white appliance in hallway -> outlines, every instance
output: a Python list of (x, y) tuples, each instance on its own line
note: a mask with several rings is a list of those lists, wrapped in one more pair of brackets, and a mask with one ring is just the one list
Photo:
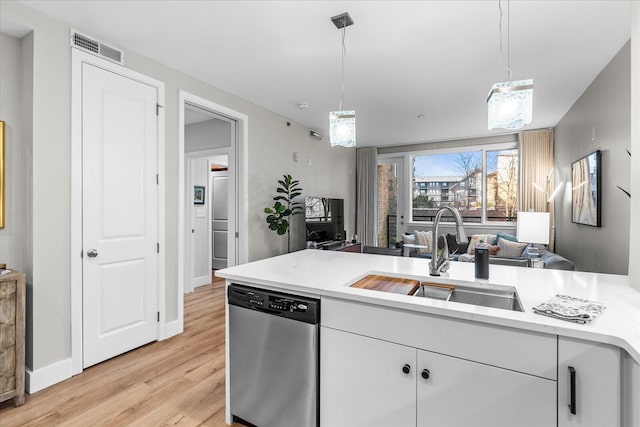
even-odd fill
[(226, 166), (218, 166), (212, 163), (212, 169), (210, 179), (211, 214), (212, 246), (212, 269), (221, 269), (227, 267), (228, 247), (228, 207), (229, 203), (228, 192), (228, 170)]

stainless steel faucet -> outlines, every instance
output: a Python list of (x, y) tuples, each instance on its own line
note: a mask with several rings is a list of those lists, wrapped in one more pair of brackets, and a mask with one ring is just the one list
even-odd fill
[(456, 239), (458, 243), (467, 243), (467, 238), (463, 226), (463, 221), (459, 212), (456, 208), (449, 206), (444, 206), (438, 210), (434, 218), (432, 236), (432, 258), (430, 262), (430, 275), (435, 276), (439, 276), (441, 272), (443, 273), (447, 271), (449, 267), (449, 252), (446, 238), (444, 238), (444, 246), (442, 256), (440, 260), (438, 260), (438, 229), (441, 218), (445, 211), (449, 211), (454, 217), (456, 224)]

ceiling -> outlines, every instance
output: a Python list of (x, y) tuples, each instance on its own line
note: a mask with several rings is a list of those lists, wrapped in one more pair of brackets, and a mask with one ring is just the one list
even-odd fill
[[(503, 1), (503, 53), (501, 58), (498, 1), (100, 1), (22, 0), (25, 3), (107, 43), (130, 49), (321, 132), (328, 141), (328, 112), (339, 108), (341, 73), (341, 33), (329, 19), (347, 10), (356, 23), (346, 28), (346, 73), (343, 108), (357, 110), (357, 146), (379, 146), (496, 134), (487, 130), (486, 95), (494, 82), (507, 80), (507, 2)], [(630, 1), (512, 0), (510, 4), (510, 62), (513, 80), (534, 78), (534, 120), (527, 128), (553, 127), (630, 37)], [(298, 109), (299, 103), (309, 103), (308, 109)]]

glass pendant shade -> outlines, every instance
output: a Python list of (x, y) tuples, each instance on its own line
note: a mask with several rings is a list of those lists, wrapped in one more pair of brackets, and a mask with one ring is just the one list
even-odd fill
[(488, 129), (500, 128), (512, 130), (519, 129), (532, 122), (533, 83), (532, 79), (524, 80), (495, 83), (492, 87), (487, 100), (488, 108)]
[(355, 110), (349, 111), (334, 111), (329, 113), (330, 127), (330, 142), (332, 147), (338, 145), (348, 147), (354, 147), (356, 143)]

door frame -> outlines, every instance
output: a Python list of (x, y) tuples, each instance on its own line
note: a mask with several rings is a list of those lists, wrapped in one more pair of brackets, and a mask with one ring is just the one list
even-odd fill
[(70, 241), (70, 290), (71, 350), (72, 376), (83, 372), (83, 313), (82, 244), (82, 190), (83, 186), (82, 153), (82, 67), (85, 63), (145, 84), (157, 88), (158, 95), (157, 148), (157, 168), (159, 177), (157, 202), (159, 255), (158, 260), (158, 309), (159, 313), (158, 340), (163, 340), (166, 336), (165, 256), (166, 252), (165, 231), (165, 113), (165, 87), (163, 82), (90, 54), (71, 47), (71, 156)]
[(181, 333), (184, 327), (183, 317), (184, 313), (185, 266), (185, 155), (184, 151), (185, 143), (185, 105), (189, 104), (236, 121), (237, 125), (235, 152), (235, 161), (236, 193), (235, 197), (236, 211), (235, 232), (236, 246), (236, 264), (248, 263), (248, 139), (249, 119), (247, 115), (180, 89), (178, 108), (179, 115), (178, 126), (179, 137), (177, 150), (178, 168), (178, 202), (177, 211), (178, 224), (177, 237), (178, 249), (177, 254), (178, 260), (177, 282), (178, 318), (175, 324), (170, 325), (169, 336)]

